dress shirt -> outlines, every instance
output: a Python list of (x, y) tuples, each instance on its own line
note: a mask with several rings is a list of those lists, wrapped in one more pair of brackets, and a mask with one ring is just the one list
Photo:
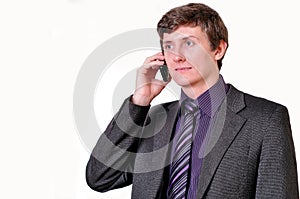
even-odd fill
[[(209, 136), (209, 129), (214, 116), (216, 112), (225, 98), (227, 92), (229, 87), (224, 81), (222, 76), (220, 74), (218, 81), (210, 88), (198, 97), (195, 101), (197, 103), (200, 110), (200, 114), (198, 114), (193, 134), (193, 138), (191, 151), (190, 166), (187, 188), (187, 199), (195, 199), (197, 191), (198, 183), (200, 175), (203, 156), (202, 152), (207, 140), (209, 139), (205, 139), (206, 136)], [(181, 115), (179, 110), (175, 130), (173, 134), (174, 143), (176, 143), (178, 137), (177, 132), (179, 134)], [(181, 91), (180, 104), (188, 97), (183, 91)], [(176, 144), (174, 144), (172, 148), (171, 157), (173, 156)]]

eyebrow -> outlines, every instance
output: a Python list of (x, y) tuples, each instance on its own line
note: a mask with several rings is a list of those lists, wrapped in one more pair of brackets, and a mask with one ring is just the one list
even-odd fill
[[(188, 35), (190, 36), (186, 36), (178, 39), (185, 40), (186, 40), (190, 38), (194, 38), (198, 40), (199, 42), (200, 38), (197, 37), (192, 35)], [(173, 43), (172, 42), (174, 41), (168, 40), (163, 40), (163, 44)]]

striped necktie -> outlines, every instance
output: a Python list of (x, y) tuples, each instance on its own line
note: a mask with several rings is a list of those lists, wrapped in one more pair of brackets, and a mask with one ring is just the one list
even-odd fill
[(187, 185), (190, 159), (192, 139), (196, 118), (196, 114), (199, 114), (199, 109), (194, 101), (189, 100), (185, 100), (182, 104), (182, 120), (178, 134), (178, 138), (173, 155), (173, 159), (170, 172), (170, 180), (168, 190), (168, 199), (184, 199), (187, 192)]

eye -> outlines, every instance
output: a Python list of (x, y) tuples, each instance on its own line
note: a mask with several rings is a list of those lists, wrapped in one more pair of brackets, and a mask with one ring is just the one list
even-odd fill
[(167, 45), (164, 45), (164, 49), (167, 50), (174, 48), (173, 47), (173, 46), (169, 44), (165, 44)]
[(186, 41), (186, 46), (193, 46), (194, 44), (194, 42), (189, 40)]

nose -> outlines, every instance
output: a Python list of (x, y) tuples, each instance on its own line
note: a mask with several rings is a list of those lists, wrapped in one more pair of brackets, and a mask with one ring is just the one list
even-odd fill
[(173, 59), (174, 62), (181, 62), (185, 61), (185, 57), (179, 53), (175, 53), (177, 54), (174, 54)]

